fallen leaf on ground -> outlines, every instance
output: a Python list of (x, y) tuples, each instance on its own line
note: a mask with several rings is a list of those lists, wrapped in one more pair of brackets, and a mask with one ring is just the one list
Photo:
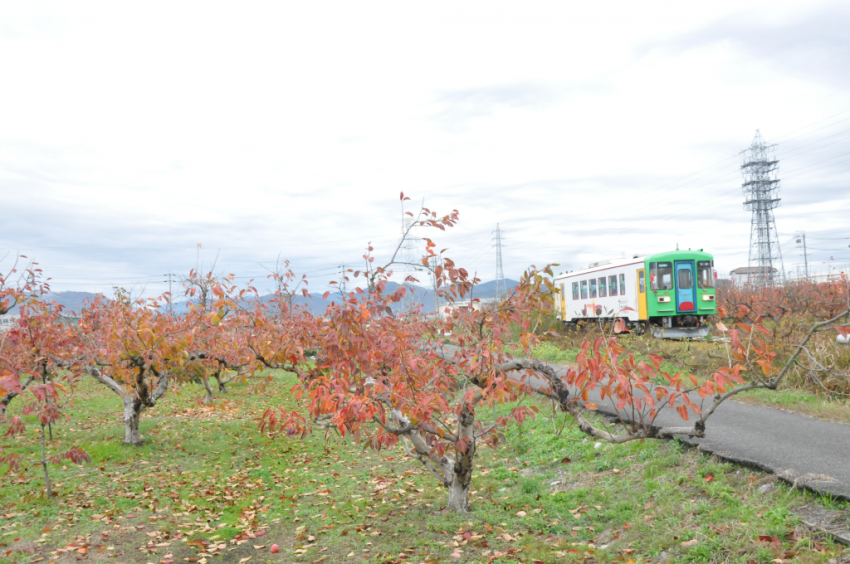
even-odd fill
[(680, 546), (684, 548), (687, 548), (695, 546), (698, 542), (698, 540), (696, 539), (691, 539), (693, 540), (682, 542), (681, 541)]

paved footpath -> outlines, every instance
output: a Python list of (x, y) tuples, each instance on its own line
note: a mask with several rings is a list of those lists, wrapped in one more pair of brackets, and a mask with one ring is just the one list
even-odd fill
[[(705, 438), (681, 437), (684, 442), (697, 446), (701, 451), (714, 454), (720, 458), (773, 473), (791, 484), (850, 500), (850, 424), (824, 421), (778, 409), (726, 400), (707, 420)], [(680, 426), (688, 424), (671, 411), (667, 410), (661, 412), (656, 420), (657, 426)], [(590, 399), (599, 406), (599, 411), (607, 415), (615, 415), (614, 406), (600, 398), (597, 391), (592, 391)], [(566, 374), (567, 367), (551, 364), (559, 376)], [(542, 386), (548, 383), (540, 379), (531, 386)]]
[[(740, 403), (727, 399), (708, 420), (704, 438), (681, 437), (687, 443), (697, 446), (701, 451), (714, 454), (720, 458), (773, 473), (789, 483), (850, 501), (850, 424), (828, 422), (778, 409)], [(680, 426), (687, 424), (669, 409), (660, 413), (655, 423), (660, 426)], [(592, 391), (589, 398), (605, 415), (615, 415), (614, 406), (600, 398), (597, 391)], [(536, 378), (529, 382), (536, 389), (547, 385), (546, 379)], [(559, 376), (566, 374), (567, 367), (549, 363)]]

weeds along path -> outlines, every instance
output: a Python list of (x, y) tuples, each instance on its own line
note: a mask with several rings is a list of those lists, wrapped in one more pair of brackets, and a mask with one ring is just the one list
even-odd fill
[[(778, 409), (729, 401), (720, 405), (707, 423), (704, 438), (681, 437), (684, 442), (728, 461), (770, 472), (796, 487), (850, 500), (850, 424), (824, 421)], [(630, 423), (629, 414), (623, 411), (618, 413), (611, 401), (601, 399), (598, 389), (590, 392), (588, 400), (596, 404), (600, 413)], [(665, 410), (660, 412), (655, 422), (657, 426), (681, 426), (683, 422), (673, 410)], [(536, 391), (548, 389), (548, 383), (543, 377), (533, 377), (525, 381)], [(547, 362), (559, 376), (566, 375), (568, 367)], [(445, 345), (446, 354), (450, 356), (454, 347)], [(691, 397), (696, 404), (699, 397)]]

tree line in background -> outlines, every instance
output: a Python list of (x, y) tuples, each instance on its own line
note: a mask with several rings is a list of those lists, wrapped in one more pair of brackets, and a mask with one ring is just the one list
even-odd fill
[[(846, 336), (847, 294), (837, 286), (734, 290), (723, 293), (717, 330), (727, 338), (727, 360), (709, 379), (661, 372), (661, 358), (651, 354), (648, 362), (640, 362), (617, 341), (624, 328), (620, 323), (592, 342), (586, 340), (574, 366), (561, 375), (530, 353), (540, 340), (539, 315), (552, 310), (554, 289), (550, 267), (529, 268), (506, 298), (485, 307), (453, 307), (456, 301), (472, 299), (477, 280), (427, 240), (427, 250), (419, 263), (407, 265), (398, 260), (399, 246), (385, 265), (376, 264), (371, 244), (362, 258), (364, 267), (346, 271), (345, 282), (363, 282), (354, 291), (343, 293), (319, 316), (295, 304), (295, 295), (307, 295), (307, 280), (285, 266), (270, 276), (277, 287), (272, 300), (262, 299), (254, 286), (237, 287), (233, 277), (191, 271), (182, 286), (192, 306), (178, 316), (166, 313), (172, 295), (135, 299), (120, 289), (112, 299), (96, 298), (69, 318), (60, 306), (39, 299), (50, 288), (37, 282), (40, 272), (34, 263), (0, 277), (0, 314), (18, 304), (21, 313), (17, 324), (0, 336), (0, 420), (8, 437), (27, 432), (25, 421), (33, 421), (42, 441), (39, 461), (49, 499), (51, 492), (48, 464), (61, 461), (86, 462), (90, 457), (76, 446), (64, 452), (50, 452), (52, 434), (81, 378), (92, 378), (120, 397), (126, 444), (141, 445), (140, 415), (164, 399), (170, 387), (192, 383), (203, 385), (207, 403), (233, 379), (267, 386), (269, 369), (285, 370), (297, 375), (296, 395), (305, 407), (300, 413), (270, 405), (258, 422), (259, 430), (271, 436), (303, 437), (317, 427), (380, 450), (400, 443), (448, 492), (447, 509), (465, 513), (478, 445), (499, 445), (504, 427), (535, 416), (537, 407), (522, 400), (532, 394), (547, 396), (588, 435), (612, 442), (683, 435), (702, 436), (708, 419), (723, 401), (747, 388), (776, 388), (789, 372), (803, 367), (816, 374), (839, 374), (813, 345), (821, 334), (834, 330)], [(445, 313), (433, 316), (404, 308), (405, 287), (387, 288), (394, 268), (413, 267), (433, 277)], [(458, 211), (441, 216), (423, 206), (408, 227), (418, 226), (443, 231), (458, 223)], [(610, 427), (586, 415), (598, 407), (588, 399), (593, 392), (617, 409), (622, 426)], [(679, 427), (656, 426), (659, 413), (673, 410), (683, 422)], [(0, 458), (14, 470), (27, 463), (19, 452), (2, 452)], [(796, 341), (797, 346), (781, 366), (776, 363), (776, 348)], [(16, 397), (23, 404), (19, 415), (6, 416), (6, 409)]]

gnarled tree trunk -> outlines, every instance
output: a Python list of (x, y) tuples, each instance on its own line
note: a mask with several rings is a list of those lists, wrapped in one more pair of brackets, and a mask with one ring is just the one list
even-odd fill
[(139, 446), (143, 444), (140, 433), (139, 426), (141, 413), (144, 409), (143, 405), (135, 399), (133, 394), (127, 394), (122, 397), (123, 405), (123, 419), (125, 427), (125, 438), (123, 443), (128, 445)]
[(203, 384), (206, 394), (204, 401), (204, 404), (209, 404), (213, 402), (213, 391), (211, 387), (209, 382), (209, 378), (205, 377), (201, 379)]
[(465, 405), (461, 412), (458, 424), (458, 436), (462, 439), (458, 442), (466, 448), (462, 453), (462, 448), (456, 448), (457, 458), (453, 460), (446, 457), (442, 459), (444, 475), (448, 484), (448, 499), (446, 509), (450, 511), (464, 513), (470, 511), (471, 507), (468, 499), (473, 470), (473, 463), (476, 450), (473, 423), (474, 425), (474, 413)]
[(128, 445), (139, 446), (143, 444), (140, 432), (140, 422), (141, 414), (146, 408), (155, 406), (157, 402), (165, 393), (168, 387), (169, 374), (166, 372), (160, 375), (158, 384), (153, 392), (149, 392), (148, 385), (144, 378), (144, 373), (140, 372), (133, 386), (126, 388), (95, 366), (88, 366), (84, 370), (97, 381), (105, 385), (122, 399), (123, 407), (123, 420), (125, 427), (125, 438), (123, 443)]
[(475, 414), (466, 404), (461, 411), (458, 424), (458, 434), (450, 440), (458, 439), (455, 447), (456, 459), (445, 455), (439, 459), (431, 452), (431, 448), (418, 429), (399, 410), (392, 410), (392, 418), (400, 423), (402, 427), (395, 429), (384, 425), (385, 429), (397, 435), (406, 437), (413, 446), (413, 453), (408, 448), (408, 453), (419, 460), (448, 490), (447, 510), (462, 513), (470, 512), (471, 508), (469, 501), (469, 490), (472, 478), (476, 448), (474, 430)]

